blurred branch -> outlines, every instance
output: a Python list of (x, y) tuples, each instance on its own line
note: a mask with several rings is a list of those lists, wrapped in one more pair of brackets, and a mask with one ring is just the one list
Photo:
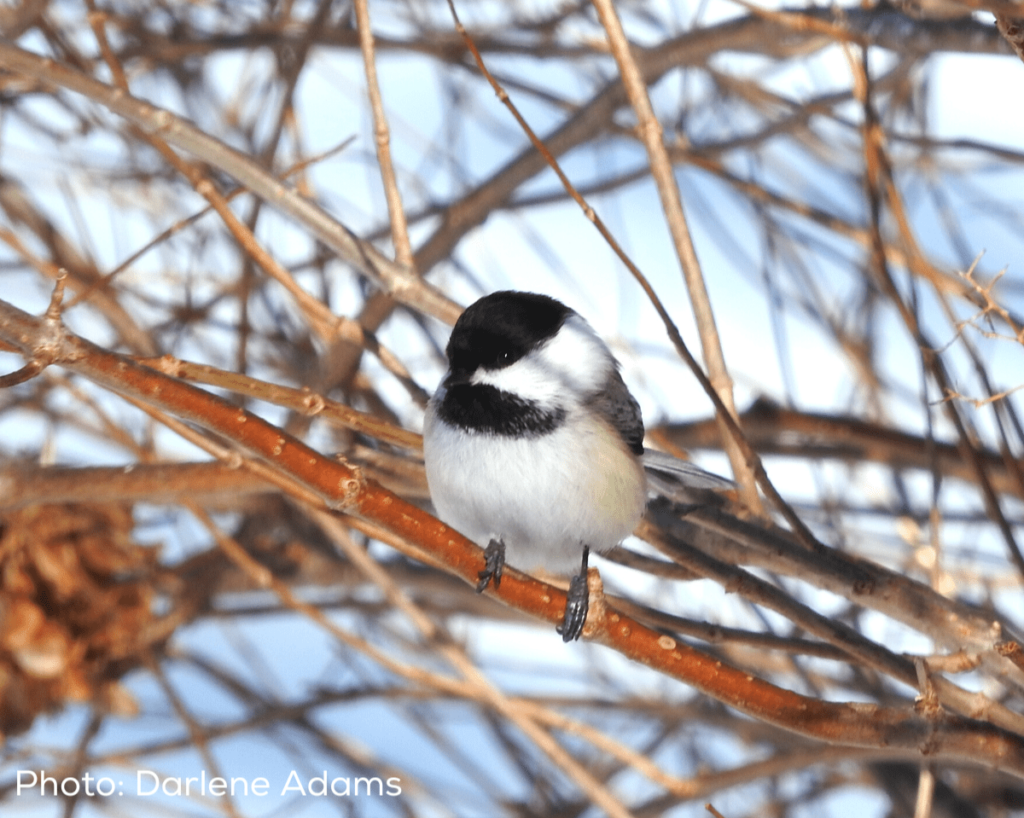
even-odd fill
[(130, 121), (144, 131), (186, 151), (232, 176), (269, 204), (296, 219), (349, 263), (402, 303), (410, 304), (448, 323), (454, 323), (458, 313), (454, 305), (437, 291), (364, 242), (315, 204), (285, 185), (252, 160), (220, 141), (200, 131), (172, 113), (131, 97), (122, 90), (99, 82), (68, 67), (32, 54), (8, 43), (0, 43), (0, 67), (32, 78), (47, 86), (56, 86), (80, 93)]
[[(955, 444), (931, 440), (858, 418), (792, 410), (760, 399), (741, 414), (740, 419), (751, 446), (763, 454), (819, 460), (835, 459), (849, 463), (880, 463), (895, 470), (939, 468), (943, 475), (970, 482), (977, 480), (977, 470), (964, 460), (961, 449)], [(717, 432), (707, 420), (689, 424), (669, 424), (654, 431), (656, 437), (662, 435), (681, 449), (718, 448)], [(977, 455), (995, 491), (1024, 498), (1024, 488), (1015, 476), (1016, 470), (1003, 454), (982, 449)]]
[[(662, 129), (656, 118), (643, 77), (633, 56), (620, 21), (610, 0), (593, 0), (606, 33), (628, 97), (637, 117), (637, 130), (646, 150), (651, 171), (685, 279), (697, 328), (700, 333), (703, 355), (710, 383), (730, 416), (736, 417), (732, 380), (725, 363), (720, 340), (703, 275), (692, 239), (670, 159), (664, 144)], [(755, 486), (754, 470), (724, 421), (720, 421), (723, 445), (740, 486), (744, 503), (754, 513), (763, 515), (764, 511)]]

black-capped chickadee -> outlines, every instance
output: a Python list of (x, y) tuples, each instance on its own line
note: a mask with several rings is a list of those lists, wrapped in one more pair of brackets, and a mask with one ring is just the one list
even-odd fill
[(487, 295), (468, 307), (456, 322), (446, 350), (450, 368), (427, 407), (424, 430), (424, 455), (429, 489), (438, 517), (486, 549), (486, 569), (479, 574), (478, 592), (500, 581), (505, 559), (526, 570), (536, 567), (567, 576), (582, 562), (580, 572), (572, 577), (563, 623), (557, 630), (565, 642), (580, 638), (588, 610), (587, 569), (589, 550), (609, 551), (631, 533), (644, 511), (647, 499), (645, 467), (669, 473), (683, 485), (704, 489), (731, 488), (733, 483), (668, 455), (643, 450), (644, 426), (639, 406), (620, 376), (616, 359), (582, 316), (551, 297), (531, 293), (504, 291)]

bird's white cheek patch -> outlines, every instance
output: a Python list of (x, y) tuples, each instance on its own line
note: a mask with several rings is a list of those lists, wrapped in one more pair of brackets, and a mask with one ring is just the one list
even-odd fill
[(471, 378), (472, 384), (489, 385), (525, 400), (547, 405), (557, 403), (560, 396), (564, 394), (566, 385), (560, 381), (556, 374), (539, 366), (535, 358), (528, 356), (503, 369), (495, 370), (477, 370)]

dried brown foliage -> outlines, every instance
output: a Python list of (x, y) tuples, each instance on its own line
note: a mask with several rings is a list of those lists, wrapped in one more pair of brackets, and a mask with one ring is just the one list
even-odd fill
[(129, 694), (117, 682), (126, 671), (138, 665), (151, 646), (147, 637), (154, 625), (154, 580), (158, 550), (132, 542), (133, 521), (130, 508), (118, 505), (36, 505), (0, 516), (0, 732), (6, 736), (26, 730), (39, 715), (74, 702), (91, 702), (126, 716), (134, 710)]

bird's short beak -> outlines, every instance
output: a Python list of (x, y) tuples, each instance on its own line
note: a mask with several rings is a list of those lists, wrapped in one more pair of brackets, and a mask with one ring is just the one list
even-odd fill
[(442, 383), (444, 387), (449, 388), (455, 386), (467, 384), (471, 382), (472, 372), (464, 369), (452, 369)]

